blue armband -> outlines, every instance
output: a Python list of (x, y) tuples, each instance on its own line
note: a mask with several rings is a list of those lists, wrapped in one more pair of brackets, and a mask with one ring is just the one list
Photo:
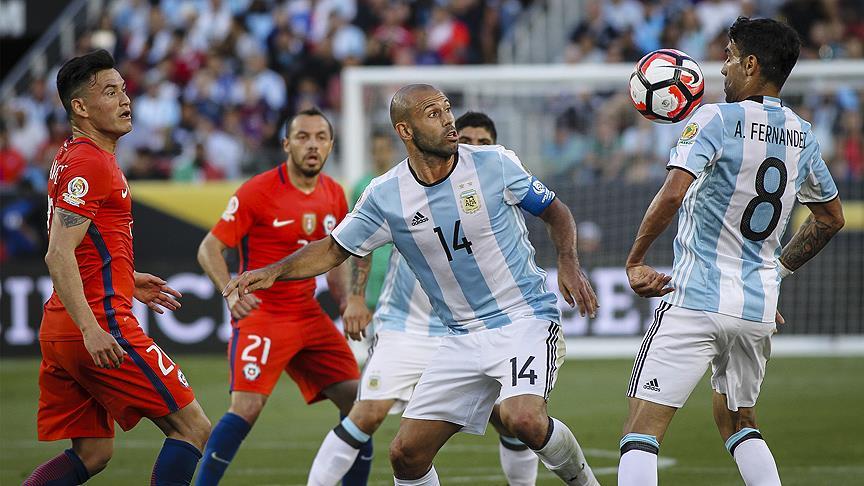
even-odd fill
[(547, 207), (552, 203), (555, 198), (555, 192), (549, 189), (536, 177), (532, 176), (530, 182), (530, 187), (518, 206), (535, 216), (540, 216)]

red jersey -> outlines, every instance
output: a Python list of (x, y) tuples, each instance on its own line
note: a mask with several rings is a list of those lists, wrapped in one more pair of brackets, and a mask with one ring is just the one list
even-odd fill
[[(67, 140), (56, 154), (50, 171), (48, 185), (48, 231), (50, 232), (54, 208), (60, 208), (89, 218), (91, 222), (86, 235), (75, 251), (76, 258), (87, 301), (101, 327), (110, 333), (112, 329), (122, 330), (126, 326), (137, 327), (137, 320), (122, 318), (132, 316), (132, 301), (134, 290), (134, 274), (131, 202), (128, 184), (117, 163), (114, 155), (101, 149), (91, 140), (81, 137)], [(82, 335), (63, 305), (55, 291), (45, 305), (39, 338), (46, 341), (83, 340)]]
[[(229, 247), (238, 248), (240, 257), (240, 272), (264, 267), (293, 253), (310, 242), (327, 237), (347, 213), (347, 202), (342, 187), (327, 175), (320, 174), (316, 186), (309, 195), (296, 188), (288, 178), (286, 162), (254, 177), (242, 185), (231, 198), (224, 213), (212, 230), (212, 234)], [(279, 312), (305, 310), (312, 306), (321, 309), (314, 297), (315, 279), (310, 279), (290, 281), (277, 281), (271, 288), (254, 292), (262, 301), (260, 309), (265, 312)]]

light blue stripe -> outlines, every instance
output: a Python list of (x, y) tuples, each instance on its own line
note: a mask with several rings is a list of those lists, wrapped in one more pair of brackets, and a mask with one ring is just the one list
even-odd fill
[(758, 429), (750, 428), (743, 428), (728, 438), (725, 444), (726, 449), (731, 453), (731, 447), (739, 440), (746, 435), (752, 432), (760, 433)]
[[(469, 254), (465, 249), (452, 249), (453, 244), (455, 223), (460, 218), (456, 204), (459, 199), (449, 181), (431, 187), (426, 187), (425, 190), (433, 224), (441, 228), (445, 242), (450, 248), (452, 259), (449, 263), (452, 272), (468, 304), (475, 314), (475, 318), (481, 320), (487, 328), (496, 328), (510, 324), (512, 320), (499, 308), (492, 291), (488, 286), (483, 274), (473, 253)], [(460, 229), (460, 234), (470, 241), (470, 237), (465, 232), (464, 225)], [(454, 237), (461, 242), (461, 236)]]
[(518, 438), (501, 435), (499, 435), (499, 437), (501, 441), (514, 446), (525, 446), (525, 443), (518, 439)]
[(524, 300), (533, 310), (538, 319), (559, 321), (560, 316), (556, 303), (556, 297), (545, 289), (545, 273), (533, 266), (533, 247), (528, 239), (523, 217), (517, 208), (506, 204), (503, 198), (503, 191), (496, 191), (496, 180), (503, 180), (503, 169), (498, 160), (499, 154), (495, 152), (474, 152), (473, 157), (475, 169), (483, 189), (483, 199), (489, 216), (490, 224), (500, 251), (504, 258), (510, 274), (520, 291)]
[[(695, 202), (692, 218), (697, 227), (692, 249), (697, 258), (689, 279), (685, 284), (687, 289), (683, 306), (717, 312), (719, 308), (719, 292), (721, 274), (717, 265), (717, 246), (728, 206), (734, 192), (743, 157), (743, 140), (738, 137), (723, 137), (723, 154), (719, 161), (712, 165), (705, 181), (706, 189)], [(733, 128), (738, 121), (744, 122), (744, 108), (737, 104), (718, 104), (724, 124)]]
[(359, 442), (364, 443), (370, 439), (370, 435), (363, 432), (351, 421), (349, 417), (346, 417), (342, 420), (341, 425), (346, 431), (350, 435)]
[(658, 448), (660, 447), (659, 442), (655, 436), (651, 435), (635, 433), (628, 433), (620, 440), (619, 447), (623, 447), (626, 443), (633, 442), (641, 442), (650, 444)]
[(398, 251), (394, 250), (391, 255), (390, 264), (385, 279), (385, 289), (382, 293), (377, 316), (382, 324), (381, 329), (403, 332), (405, 331), (410, 307), (410, 298), (417, 281), (412, 272), (404, 262)]
[[(389, 222), (394, 241), (394, 245), (417, 276), (423, 289), (429, 297), (432, 305), (438, 315), (450, 329), (452, 333), (461, 334), (468, 332), (456, 323), (454, 318), (444, 299), (442, 290), (422, 252), (415, 242), (407, 225), (404, 215), (399, 214)], [(403, 208), (399, 188), (397, 187), (391, 190), (381, 192), (382, 206), (390, 208)]]

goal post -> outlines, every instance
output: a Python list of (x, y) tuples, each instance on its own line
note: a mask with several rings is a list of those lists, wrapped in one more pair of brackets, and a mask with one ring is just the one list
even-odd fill
[[(587, 335), (628, 340), (641, 335), (651, 322), (656, 301), (637, 298), (629, 288), (622, 266), (645, 209), (663, 181), (665, 162), (685, 123), (661, 125), (643, 119), (630, 104), (627, 85), (634, 64), (617, 64), (447, 66), (421, 67), (350, 67), (342, 72), (342, 104), (336, 173), (349, 187), (371, 168), (370, 138), (376, 131), (391, 134), (394, 150), (393, 163), (405, 156), (390, 124), (388, 109), (391, 96), (406, 83), (427, 83), (440, 88), (449, 96), (456, 116), (468, 110), (486, 111), (496, 124), (499, 143), (515, 151), (526, 166), (561, 196), (581, 225), (579, 240), (590, 244), (579, 250), (588, 275), (602, 303), (597, 319), (583, 319), (561, 302), (565, 333), (570, 337)], [(847, 214), (847, 226), (811, 263), (784, 282), (779, 307), (787, 321), (780, 334), (864, 337), (864, 271), (864, 183), (836, 176)], [(782, 91), (782, 100), (811, 123), (831, 169), (840, 158), (843, 126), (856, 126), (844, 114), (860, 120), (864, 86), (864, 61), (799, 61)], [(553, 290), (557, 287), (555, 252), (540, 221), (527, 217), (538, 263), (549, 271), (547, 282)], [(723, 102), (722, 63), (700, 63), (705, 79), (704, 103)], [(675, 229), (670, 227), (656, 243), (649, 258), (656, 267), (668, 269), (672, 264), (672, 241)], [(795, 208), (783, 242), (787, 241), (807, 214), (806, 207)]]

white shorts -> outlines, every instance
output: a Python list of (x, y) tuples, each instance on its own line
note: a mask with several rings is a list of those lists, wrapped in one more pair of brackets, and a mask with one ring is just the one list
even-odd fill
[(682, 407), (710, 364), (712, 368), (711, 384), (714, 390), (727, 396), (727, 408), (735, 412), (740, 407), (754, 407), (758, 397), (771, 347), (770, 339), (776, 328), (775, 324), (752, 321), (717, 313), (687, 309), (662, 302), (655, 312), (655, 320), (646, 333), (635, 361), (627, 392), (627, 396), (678, 408)]
[(422, 336), (401, 332), (384, 330), (376, 333), (362, 374), (357, 396), (357, 400), (397, 400), (389, 412), (392, 414), (399, 413), (404, 410), (422, 374), (434, 357), (440, 345), (442, 337), (436, 336)]
[(548, 321), (523, 320), (506, 326), (462, 335), (448, 335), (443, 337), (438, 352), (422, 376), (403, 416), (411, 419), (447, 421), (462, 426), (462, 431), (474, 434), (484, 434), (493, 406), (500, 395), (501, 400), (530, 393), (547, 399), (553, 387), (565, 354), (565, 344), (560, 324)]

